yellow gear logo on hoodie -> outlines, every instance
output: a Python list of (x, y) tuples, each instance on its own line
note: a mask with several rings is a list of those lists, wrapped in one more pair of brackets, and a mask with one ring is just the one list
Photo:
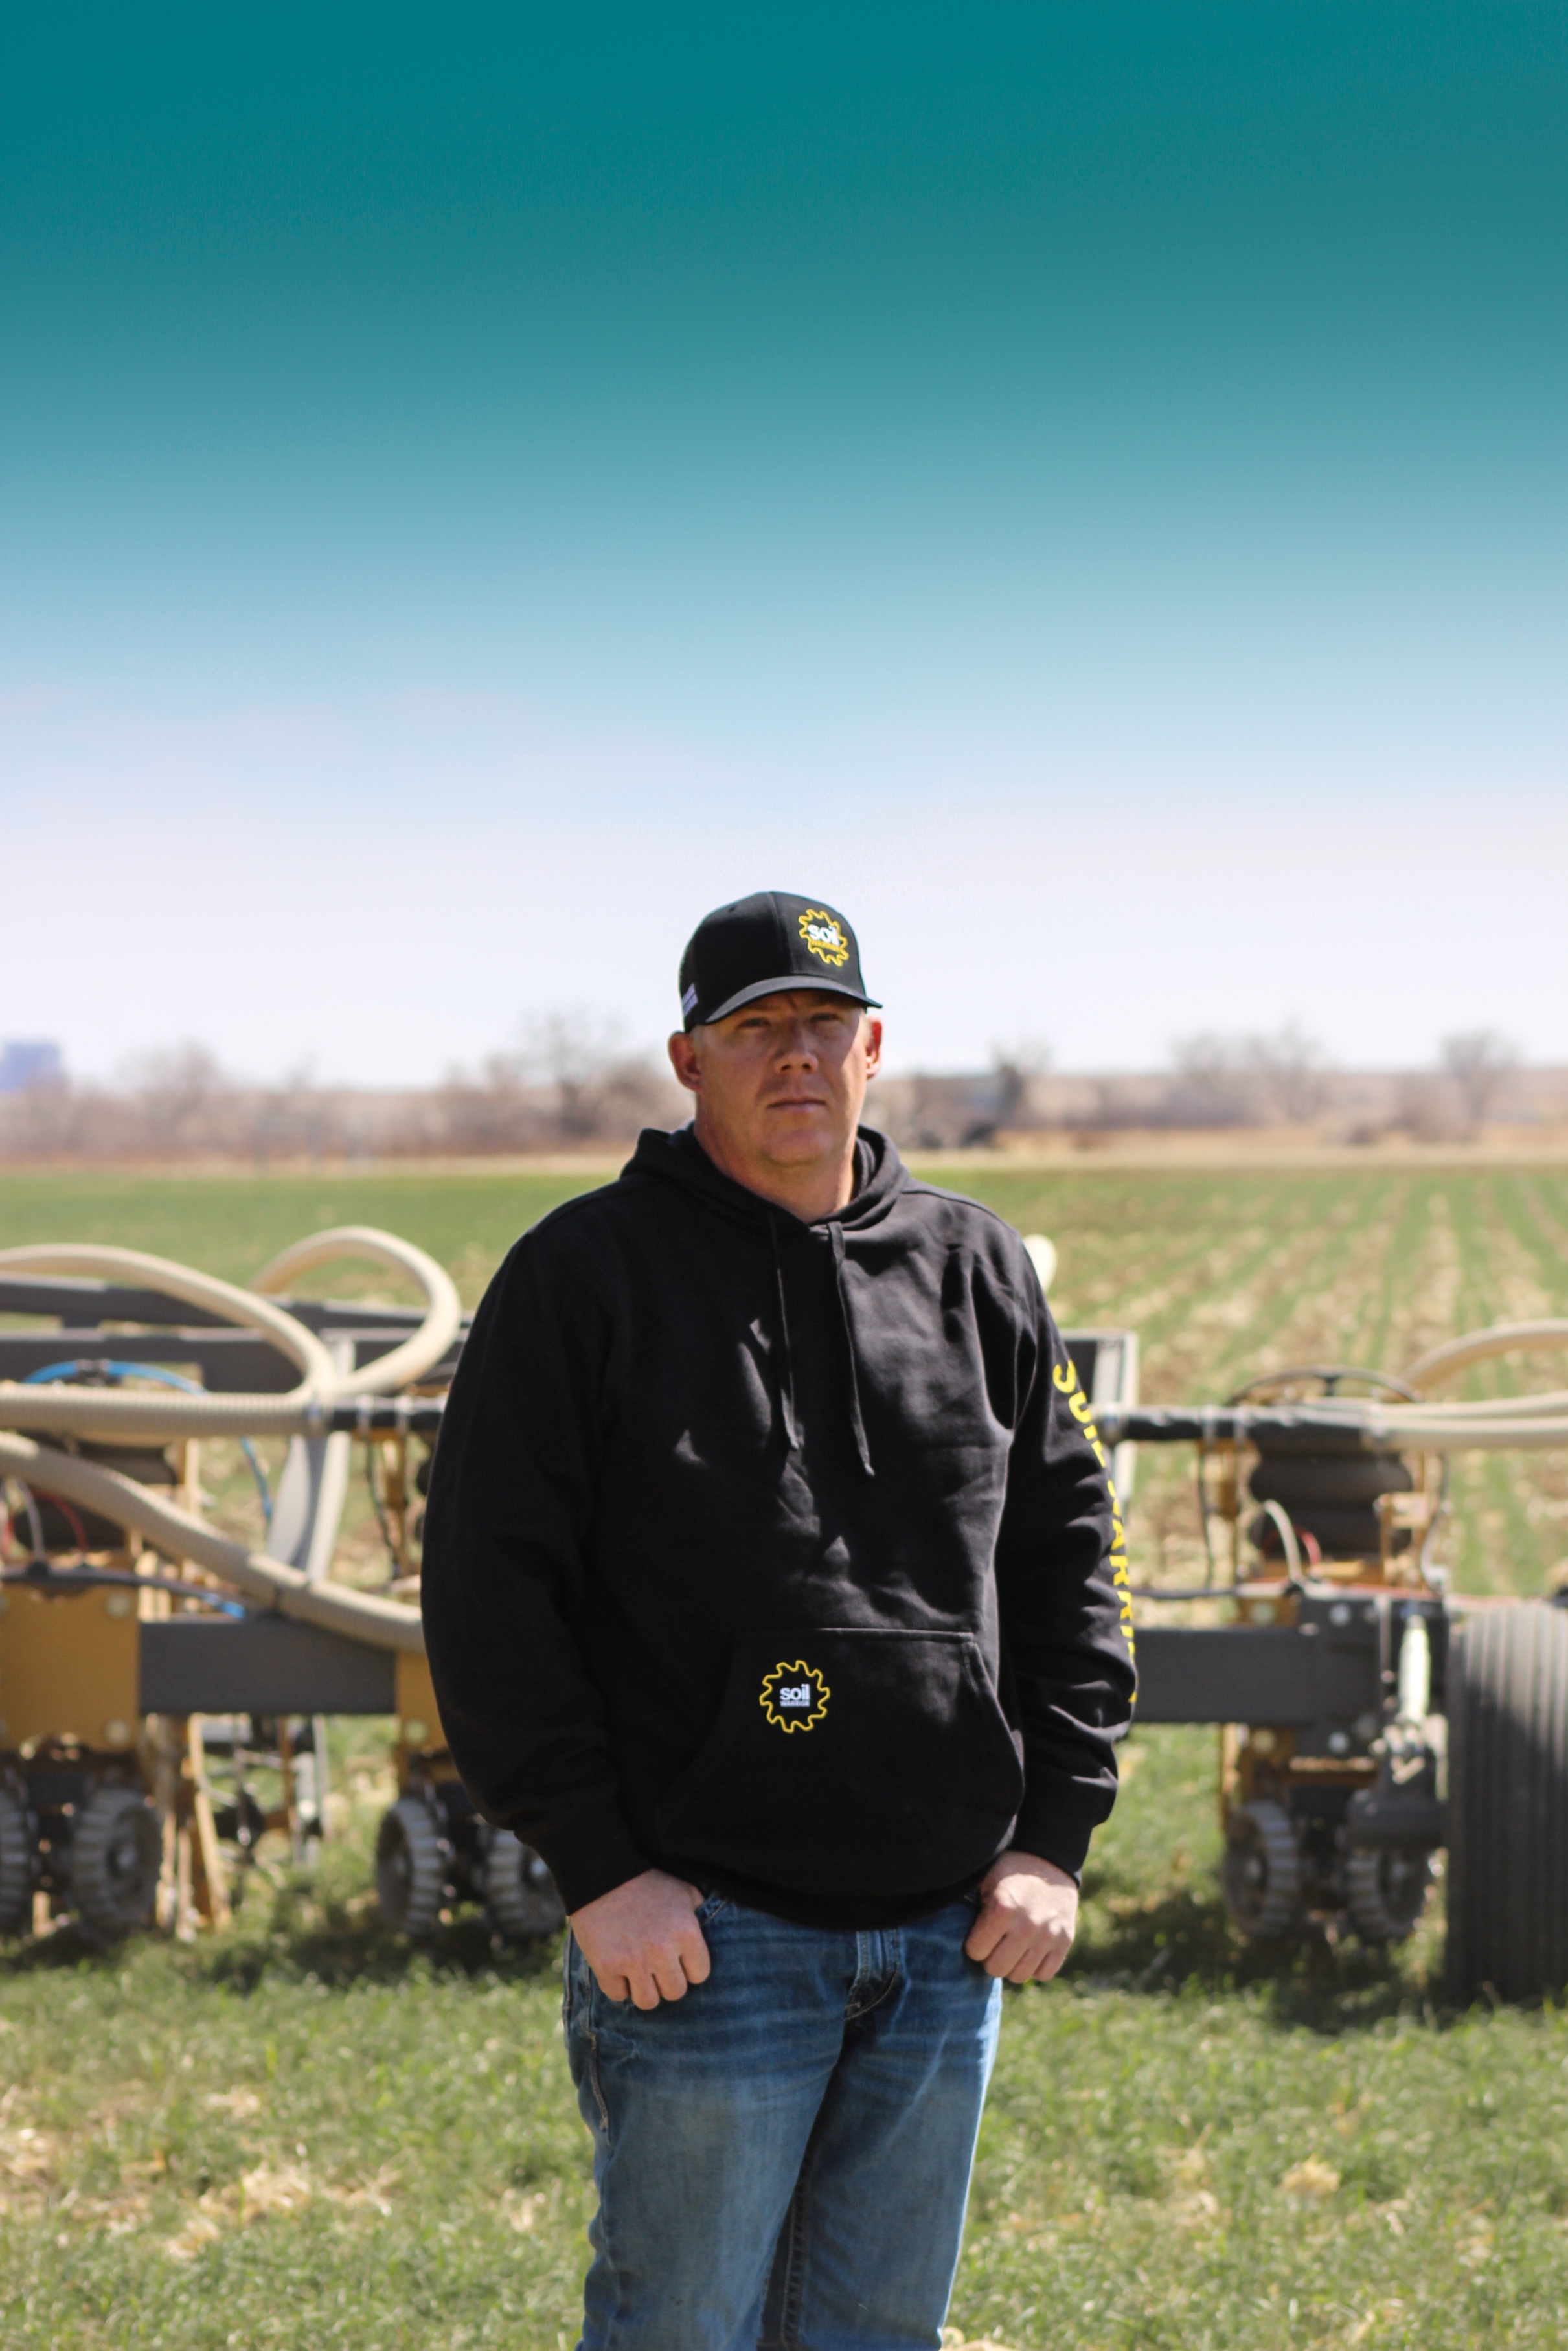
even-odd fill
[(799, 926), (801, 937), (809, 950), (821, 961), (835, 967), (841, 967), (849, 956), (849, 943), (839, 922), (826, 911), (808, 907), (799, 917)]
[(769, 1725), (788, 1732), (810, 1729), (824, 1718), (831, 1692), (821, 1674), (800, 1659), (791, 1664), (781, 1663), (764, 1677), (759, 1700)]

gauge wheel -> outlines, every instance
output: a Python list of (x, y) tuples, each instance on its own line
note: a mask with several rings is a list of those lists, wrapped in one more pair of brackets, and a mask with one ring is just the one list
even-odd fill
[(29, 1917), (35, 1878), (33, 1841), (23, 1809), (11, 1795), (0, 1791), (0, 1934), (14, 1934), (25, 1927)]
[(1221, 1873), (1224, 1899), (1233, 1923), (1249, 1939), (1272, 1942), (1291, 1932), (1299, 1923), (1301, 1906), (1302, 1873), (1301, 1851), (1288, 1813), (1278, 1802), (1260, 1799), (1239, 1808), (1231, 1815)]
[(540, 1939), (556, 1932), (564, 1922), (564, 1908), (548, 1868), (539, 1856), (507, 1830), (492, 1830), (486, 1852), (485, 1883), (486, 1910), (495, 1931), (507, 1943)]
[(1379, 1944), (1402, 1940), (1411, 1935), (1423, 1915), (1435, 1873), (1430, 1851), (1414, 1846), (1353, 1851), (1343, 1872), (1349, 1919), (1364, 1944)]
[(449, 1859), (448, 1849), (430, 1806), (417, 1797), (403, 1797), (384, 1814), (378, 1833), (375, 1858), (375, 1883), (379, 1909), (389, 1925), (417, 1941), (434, 1933), (445, 1896)]
[(98, 1940), (114, 1940), (152, 1922), (163, 1858), (163, 1840), (158, 1814), (140, 1791), (121, 1786), (100, 1786), (89, 1796), (76, 1818), (69, 1858), (70, 1900), (82, 1927)]

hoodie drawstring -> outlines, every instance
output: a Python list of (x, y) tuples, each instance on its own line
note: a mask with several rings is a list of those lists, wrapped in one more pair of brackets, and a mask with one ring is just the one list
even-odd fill
[(779, 1338), (779, 1389), (781, 1409), (788, 1451), (800, 1451), (800, 1437), (795, 1411), (792, 1364), (782, 1260), (779, 1241), (779, 1230), (776, 1218), (769, 1213), (768, 1220), (776, 1281)]
[[(861, 1406), (853, 1327), (846, 1279), (844, 1238), (841, 1224), (834, 1220), (830, 1226), (837, 1289), (847, 1349), (852, 1423), (861, 1466), (867, 1477), (875, 1477)], [(780, 1270), (780, 1295), (782, 1299), (782, 1279)]]

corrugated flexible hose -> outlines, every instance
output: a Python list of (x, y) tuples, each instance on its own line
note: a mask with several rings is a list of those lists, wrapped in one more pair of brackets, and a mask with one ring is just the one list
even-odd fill
[(215, 1532), (193, 1515), (159, 1498), (153, 1490), (105, 1468), (16, 1435), (0, 1435), (0, 1473), (90, 1510), (137, 1532), (172, 1558), (207, 1570), (244, 1597), (298, 1620), (383, 1649), (419, 1651), (423, 1646), (420, 1613), (403, 1604), (329, 1582), (310, 1583), (301, 1572)]
[[(0, 1383), (0, 1473), (91, 1510), (138, 1533), (172, 1558), (200, 1566), (247, 1599), (310, 1625), (385, 1649), (416, 1651), (423, 1646), (419, 1611), (402, 1603), (329, 1582), (311, 1583), (300, 1571), (222, 1534), (120, 1472), (36, 1441), (23, 1431), (69, 1437), (164, 1442), (205, 1436), (316, 1434), (335, 1404), (405, 1386), (441, 1363), (461, 1328), (461, 1304), (445, 1270), (415, 1246), (377, 1228), (342, 1226), (311, 1236), (273, 1259), (247, 1290), (141, 1251), (85, 1245), (39, 1245), (0, 1251), (0, 1270), (124, 1280), (264, 1334), (300, 1369), (301, 1380), (287, 1395), (204, 1395)], [(326, 1346), (305, 1324), (264, 1296), (320, 1263), (346, 1258), (364, 1259), (411, 1275), (423, 1291), (426, 1311), (418, 1332), (363, 1370), (339, 1373)]]
[[(332, 1405), (357, 1395), (389, 1393), (420, 1377), (445, 1355), (461, 1325), (461, 1304), (449, 1275), (427, 1253), (393, 1235), (371, 1228), (342, 1227), (321, 1232), (283, 1252), (263, 1270), (255, 1290), (238, 1288), (161, 1258), (129, 1249), (87, 1245), (37, 1245), (0, 1250), (0, 1273), (65, 1274), (129, 1281), (261, 1332), (298, 1366), (303, 1378), (287, 1394), (215, 1395), (0, 1382), (0, 1427), (84, 1438), (168, 1441), (204, 1436), (318, 1436)], [(339, 1374), (322, 1343), (298, 1319), (259, 1294), (322, 1262), (345, 1257), (366, 1259), (410, 1274), (424, 1292), (426, 1314), (418, 1332), (365, 1369)]]

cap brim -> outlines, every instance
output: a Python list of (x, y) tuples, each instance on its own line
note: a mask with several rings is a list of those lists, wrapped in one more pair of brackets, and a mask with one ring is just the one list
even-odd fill
[(846, 998), (866, 1008), (882, 1008), (880, 1002), (848, 984), (827, 977), (793, 973), (757, 982), (738, 991), (712, 1010), (700, 1014), (695, 1010), (686, 1027), (713, 1024), (747, 1004), (772, 994), (800, 991), (827, 993)]

